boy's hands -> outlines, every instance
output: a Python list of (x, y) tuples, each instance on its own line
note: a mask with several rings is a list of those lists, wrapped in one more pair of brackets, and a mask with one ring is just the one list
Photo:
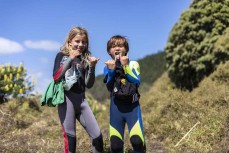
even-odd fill
[(124, 66), (128, 65), (129, 59), (128, 55), (124, 56), (121, 56), (120, 59), (121, 65)]
[(105, 63), (109, 69), (115, 69), (115, 65), (116, 67), (115, 62), (116, 64), (115, 60), (109, 60), (105, 62)]
[(122, 56), (121, 53), (117, 59), (117, 56), (115, 56), (115, 60), (109, 60), (105, 62), (105, 63), (109, 69), (115, 69), (116, 65), (116, 61), (119, 60), (120, 60), (122, 66), (124, 66), (128, 65), (129, 59), (128, 55), (124, 56)]

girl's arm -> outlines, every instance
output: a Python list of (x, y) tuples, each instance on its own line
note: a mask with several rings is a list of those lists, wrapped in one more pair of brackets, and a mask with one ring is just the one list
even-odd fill
[(55, 82), (59, 82), (62, 78), (64, 78), (66, 70), (69, 69), (71, 64), (72, 60), (70, 57), (66, 56), (61, 52), (59, 52), (56, 56), (54, 64), (53, 73), (53, 78)]
[(86, 73), (85, 84), (87, 88), (91, 88), (93, 85), (95, 81), (95, 67), (94, 66), (92, 67), (88, 66), (88, 69)]

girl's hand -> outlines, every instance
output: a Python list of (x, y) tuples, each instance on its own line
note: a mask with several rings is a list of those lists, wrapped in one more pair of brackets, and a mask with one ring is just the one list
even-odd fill
[(95, 67), (95, 66), (100, 59), (95, 57), (91, 57), (91, 56), (87, 58), (89, 62), (89, 66), (91, 67)]
[(78, 56), (82, 54), (77, 50), (70, 49), (69, 52), (69, 57), (73, 59)]
[(115, 69), (116, 65), (115, 62), (116, 64), (115, 60), (109, 60), (105, 62), (105, 63), (109, 69)]

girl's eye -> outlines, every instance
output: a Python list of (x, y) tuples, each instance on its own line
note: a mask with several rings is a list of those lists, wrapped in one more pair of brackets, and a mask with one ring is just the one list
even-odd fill
[(76, 40), (75, 42), (76, 44), (80, 44), (81, 42), (82, 45), (86, 45), (87, 43), (84, 41)]

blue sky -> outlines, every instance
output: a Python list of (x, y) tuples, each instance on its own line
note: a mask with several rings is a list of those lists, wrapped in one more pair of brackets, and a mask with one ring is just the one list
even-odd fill
[(107, 0), (100, 0), (96, 1), (88, 0), (38, 0), (34, 1), (28, 0), (1, 0), (0, 7), (0, 64), (10, 64), (18, 66), (20, 62), (23, 62), (29, 76), (35, 77), (37, 81), (35, 90), (39, 92), (44, 91), (48, 84), (52, 78), (52, 72), (55, 56), (64, 42), (68, 32), (73, 26), (81, 26), (87, 29), (89, 33), (90, 44), (90, 50), (94, 56), (101, 59), (96, 66), (96, 75), (103, 74), (104, 62), (110, 58), (106, 51), (106, 44), (110, 37), (114, 35), (119, 34), (128, 37), (130, 48), (129, 55), (130, 59), (135, 60), (140, 59), (148, 55), (156, 53), (164, 49), (169, 33), (173, 26), (179, 19), (181, 13), (188, 8), (192, 0), (116, 0), (111, 1)]

